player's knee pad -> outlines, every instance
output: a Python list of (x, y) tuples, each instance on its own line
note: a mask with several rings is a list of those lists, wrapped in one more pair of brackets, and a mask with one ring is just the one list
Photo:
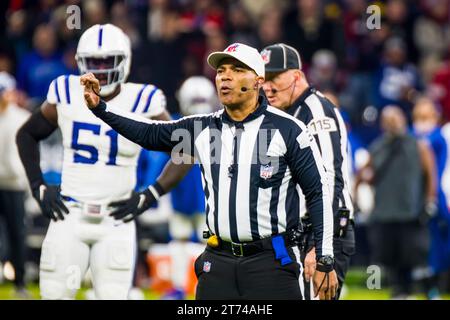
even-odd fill
[(135, 257), (134, 252), (134, 247), (133, 243), (129, 243), (128, 241), (120, 242), (117, 241), (112, 243), (111, 244), (108, 251), (107, 269), (114, 271), (124, 272), (132, 270), (135, 260), (134, 262)]
[(94, 281), (94, 287), (96, 296), (98, 299), (119, 300), (127, 299), (129, 290), (132, 284), (133, 269), (135, 257), (133, 244), (126, 241), (121, 242), (117, 241), (113, 241), (108, 244), (108, 250), (97, 251), (102, 256), (95, 256), (92, 261), (92, 274)]
[(61, 256), (61, 245), (53, 241), (45, 241), (42, 247), (40, 263), (40, 288), (42, 299), (73, 299), (80, 286), (82, 273), (78, 265), (68, 265), (69, 261)]
[(58, 244), (51, 242), (53, 241), (44, 241), (41, 251), (40, 264), (40, 270), (43, 271), (51, 273), (55, 273), (57, 268), (57, 264), (56, 259), (57, 256), (56, 252), (57, 250), (55, 246)]

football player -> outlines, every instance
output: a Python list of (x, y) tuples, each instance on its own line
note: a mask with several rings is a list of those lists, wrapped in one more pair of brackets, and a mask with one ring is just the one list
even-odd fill
[[(34, 197), (39, 204), (43, 214), (52, 220), (43, 243), (40, 264), (40, 292), (43, 299), (70, 299), (74, 297), (86, 270), (90, 267), (96, 297), (102, 299), (126, 299), (132, 282), (136, 247), (135, 223), (126, 223), (147, 209), (150, 203), (164, 193), (165, 185), (161, 180), (141, 193), (132, 192), (136, 182), (136, 168), (140, 147), (119, 135), (107, 125), (86, 109), (79, 77), (74, 75), (65, 75), (57, 78), (50, 84), (46, 100), (38, 111), (33, 114), (20, 130), (17, 136), (19, 150)], [(118, 28), (110, 24), (92, 26), (84, 32), (79, 41), (76, 56), (80, 74), (92, 72), (101, 80), (102, 88), (98, 94), (110, 104), (145, 117), (160, 120), (171, 120), (165, 108), (166, 100), (162, 91), (153, 85), (126, 82), (131, 65), (131, 50), (129, 38)], [(45, 184), (39, 164), (39, 153), (38, 142), (47, 137), (59, 127), (62, 133), (64, 152), (61, 188)]]

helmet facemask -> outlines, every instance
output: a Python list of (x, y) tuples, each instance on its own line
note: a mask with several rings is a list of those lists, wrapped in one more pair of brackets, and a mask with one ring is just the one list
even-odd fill
[(125, 71), (126, 55), (122, 53), (112, 53), (105, 56), (97, 56), (90, 54), (77, 54), (77, 63), (81, 74), (89, 73), (93, 73), (100, 82), (101, 90), (100, 95), (103, 97), (107, 96), (114, 92), (118, 84), (125, 82)]

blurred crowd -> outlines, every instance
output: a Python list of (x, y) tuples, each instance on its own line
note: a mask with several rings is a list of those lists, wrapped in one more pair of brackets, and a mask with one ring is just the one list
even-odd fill
[[(386, 131), (381, 122), (385, 106), (394, 106), (404, 117), (404, 126), (418, 139), (431, 132), (450, 122), (450, 0), (386, 0), (382, 1), (350, 0), (133, 0), (124, 1), (104, 0), (12, 0), (0, 2), (0, 72), (7, 72), (15, 78), (17, 90), (13, 99), (17, 105), (30, 111), (36, 109), (45, 99), (50, 81), (62, 74), (78, 74), (75, 57), (77, 42), (83, 31), (93, 25), (109, 22), (121, 28), (131, 38), (133, 53), (129, 81), (154, 84), (163, 90), (168, 99), (168, 108), (171, 113), (179, 113), (177, 90), (186, 78), (196, 75), (203, 75), (213, 80), (216, 73), (206, 64), (206, 56), (213, 51), (220, 51), (233, 42), (242, 42), (260, 49), (274, 43), (283, 42), (295, 47), (300, 53), (304, 71), (312, 85), (336, 100), (348, 125), (355, 179), (359, 168), (364, 167), (372, 150), (369, 146)], [(446, 173), (450, 137), (450, 130), (448, 126), (441, 135), (448, 141), (445, 151), (433, 149), (437, 162), (435, 174), (444, 194), (450, 200), (450, 173)], [(81, 7), (80, 29), (69, 29), (66, 21), (73, 14), (66, 11), (71, 4)], [(369, 25), (368, 20), (373, 12), (367, 13), (368, 5), (376, 5), (380, 13), (379, 24)], [(364, 212), (373, 210), (374, 205), (363, 199), (358, 205), (362, 213), (361, 224), (365, 225)], [(450, 266), (450, 260), (438, 272), (446, 272)], [(365, 251), (363, 238), (359, 243), (361, 253)], [(444, 212), (450, 203), (444, 198)]]

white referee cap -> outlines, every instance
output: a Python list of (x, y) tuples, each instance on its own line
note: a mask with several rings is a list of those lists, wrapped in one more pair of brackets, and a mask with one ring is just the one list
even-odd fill
[(220, 52), (214, 52), (209, 55), (207, 59), (208, 64), (213, 68), (217, 69), (223, 59), (229, 57), (233, 58), (243, 63), (253, 70), (259, 76), (264, 77), (265, 73), (265, 69), (264, 62), (261, 56), (258, 51), (254, 48), (250, 46), (240, 43), (233, 43), (227, 47), (224, 51)]

